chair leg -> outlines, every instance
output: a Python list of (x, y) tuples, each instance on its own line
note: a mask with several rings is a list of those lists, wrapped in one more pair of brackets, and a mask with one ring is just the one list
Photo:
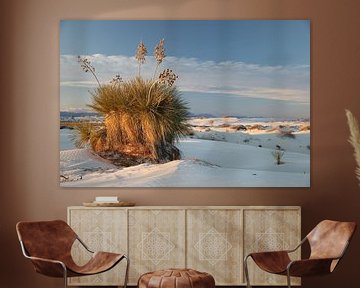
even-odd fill
[(244, 260), (244, 270), (245, 276), (247, 287), (247, 288), (251, 288), (249, 277), (248, 269), (247, 260), (248, 259), (250, 255), (249, 255), (245, 257)]
[(127, 284), (128, 280), (129, 269), (130, 259), (126, 256), (123, 257), (126, 259), (126, 270), (125, 275), (124, 284), (123, 288), (127, 288)]
[(287, 269), (287, 280), (288, 288), (291, 288), (291, 280), (290, 276), (289, 269)]
[(67, 282), (67, 271), (66, 266), (62, 265), (64, 270), (64, 274), (63, 272), (64, 278), (64, 288), (67, 288), (68, 287)]

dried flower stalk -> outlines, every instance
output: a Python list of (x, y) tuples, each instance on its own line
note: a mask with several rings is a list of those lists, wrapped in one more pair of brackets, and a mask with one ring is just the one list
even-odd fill
[(355, 172), (356, 176), (359, 181), (359, 186), (360, 184), (360, 134), (358, 122), (354, 115), (350, 111), (346, 109), (346, 114), (348, 122), (349, 129), (350, 131), (350, 136), (348, 140), (350, 142), (354, 149), (354, 157), (357, 164), (357, 166)]
[(157, 83), (161, 83), (166, 84), (170, 86), (172, 86), (178, 77), (171, 69), (165, 69), (159, 76), (159, 78), (155, 81), (153, 81), (153, 83), (150, 87), (148, 94), (148, 99), (150, 99), (152, 89)]
[(159, 76), (158, 82), (163, 83), (170, 85), (168, 86), (172, 86), (178, 77), (171, 69), (165, 69)]
[(155, 79), (155, 76), (158, 68), (162, 62), (165, 57), (166, 57), (164, 43), (164, 39), (161, 39), (159, 43), (156, 46), (154, 50), (154, 56), (156, 60), (157, 64), (155, 68), (154, 75), (153, 74), (153, 79)]
[(139, 76), (140, 78), (140, 74), (141, 64), (144, 64), (146, 60), (145, 57), (147, 54), (147, 49), (144, 44), (142, 40), (138, 45), (135, 57), (139, 64)]
[(95, 73), (95, 69), (91, 64), (91, 62), (86, 58), (85, 57), (83, 58), (80, 56), (78, 56), (78, 61), (80, 64), (83, 71), (87, 73), (87, 72), (91, 72), (92, 74), (95, 78), (99, 86), (100, 88), (101, 86), (101, 85)]
[(122, 77), (118, 74), (116, 74), (112, 79), (110, 82), (110, 84), (114, 85), (118, 85), (122, 83), (123, 81)]

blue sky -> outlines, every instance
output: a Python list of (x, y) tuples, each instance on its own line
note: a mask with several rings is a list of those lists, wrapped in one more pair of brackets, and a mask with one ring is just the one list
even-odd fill
[[(62, 20), (60, 26), (61, 110), (82, 110), (91, 100), (88, 91), (95, 87), (95, 83), (91, 76), (82, 72), (76, 60), (76, 55), (86, 55), (96, 68), (100, 80), (106, 82), (119, 72), (124, 79), (135, 77), (137, 64), (134, 58), (136, 47), (141, 39), (147, 47), (149, 56), (143, 70), (143, 77), (150, 77), (154, 68), (153, 49), (160, 39), (164, 38), (167, 57), (162, 68), (173, 68), (179, 76), (178, 86), (184, 97), (188, 102), (193, 113), (207, 113), (217, 115), (232, 115), (298, 118), (299, 117), (309, 117), (310, 91), (310, 20), (229, 20), (190, 21), (178, 20), (170, 21), (136, 20), (132, 21), (116, 20), (112, 21), (104, 20), (87, 21), (81, 20)], [(232, 105), (221, 105), (224, 101)]]

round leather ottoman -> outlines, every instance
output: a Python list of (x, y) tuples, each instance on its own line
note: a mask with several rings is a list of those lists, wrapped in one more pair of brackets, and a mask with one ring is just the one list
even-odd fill
[(212, 275), (204, 272), (200, 272), (195, 270), (189, 269), (167, 269), (146, 273), (141, 276), (138, 281), (138, 288), (215, 288), (215, 281)]

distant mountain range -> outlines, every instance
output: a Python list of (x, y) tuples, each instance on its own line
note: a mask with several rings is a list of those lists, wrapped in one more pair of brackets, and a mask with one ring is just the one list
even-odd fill
[(60, 111), (60, 118), (64, 118), (79, 117), (97, 116), (101, 116), (98, 113), (94, 112), (72, 112), (64, 111)]
[[(196, 114), (190, 113), (190, 117), (193, 118), (224, 118), (224, 117), (228, 118), (232, 117), (240, 119), (257, 119), (265, 121), (277, 121), (296, 120), (307, 121), (310, 119), (301, 119), (303, 118), (295, 119), (281, 119), (265, 117), (260, 117), (262, 116), (256, 117), (241, 116), (233, 115), (224, 115), (218, 116), (206, 113)], [(98, 117), (102, 116), (98, 113), (94, 112), (78, 112), (60, 111), (60, 118), (65, 118), (86, 117)]]

